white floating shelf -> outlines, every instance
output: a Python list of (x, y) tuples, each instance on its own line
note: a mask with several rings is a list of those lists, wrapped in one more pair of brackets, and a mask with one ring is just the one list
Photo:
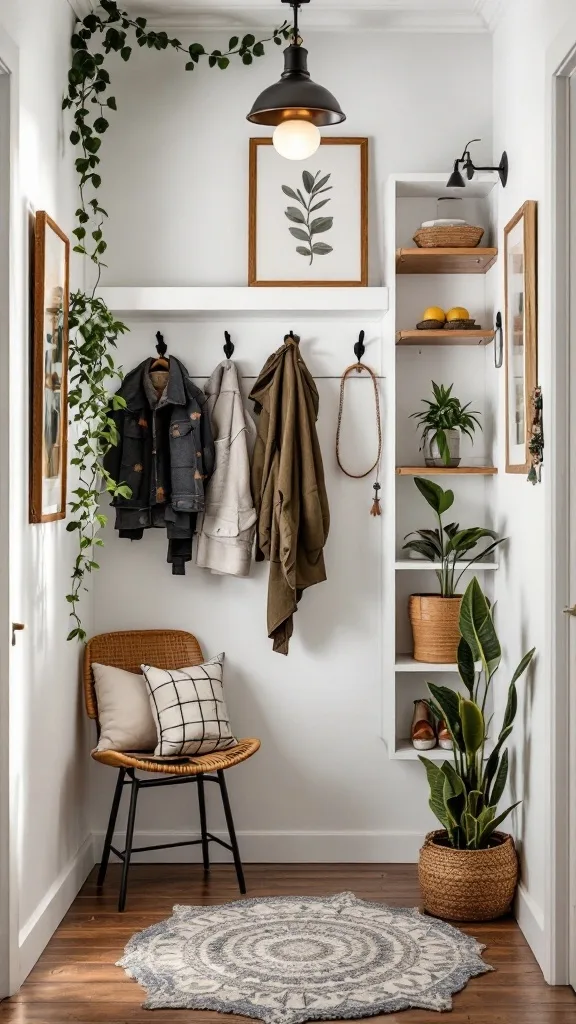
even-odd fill
[[(396, 570), (401, 571), (437, 571), (439, 567), (438, 563), (422, 559), (402, 559), (396, 561), (395, 566)], [(499, 562), (480, 561), (471, 565), (465, 561), (460, 561), (456, 563), (456, 571), (468, 570), (473, 571), (494, 571), (499, 569)]]
[[(438, 746), (429, 750), (419, 751), (414, 748), (409, 740), (402, 740), (398, 739), (396, 743), (396, 748), (390, 755), (391, 759), (408, 760), (417, 760), (420, 755), (434, 761), (442, 761), (447, 760), (453, 762), (453, 752), (449, 750), (444, 750)], [(485, 761), (490, 755), (494, 747), (493, 743), (487, 742), (484, 754)]]
[(383, 287), (149, 287), (102, 287), (97, 294), (115, 314), (141, 319), (154, 314), (184, 318), (213, 318), (226, 314), (275, 318), (287, 313), (320, 316), (349, 315), (366, 320), (380, 320), (388, 310), (388, 289)]
[(395, 671), (398, 673), (414, 673), (449, 672), (458, 673), (458, 666), (454, 663), (443, 664), (433, 663), (427, 663), (415, 660), (412, 655), (397, 654), (395, 662)]

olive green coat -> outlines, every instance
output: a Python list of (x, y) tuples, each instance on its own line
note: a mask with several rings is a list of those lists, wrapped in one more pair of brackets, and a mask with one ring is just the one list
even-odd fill
[(329, 532), (329, 511), (321, 453), (316, 430), (319, 401), (316, 385), (300, 354), (297, 342), (288, 336), (285, 344), (268, 359), (250, 395), (259, 412), (258, 433), (252, 466), (252, 490), (258, 517), (256, 548), (256, 561), (268, 560), (270, 564), (267, 617), (268, 632), (274, 651), (287, 655), (293, 628), (293, 617), (304, 589), (326, 580), (323, 550)]

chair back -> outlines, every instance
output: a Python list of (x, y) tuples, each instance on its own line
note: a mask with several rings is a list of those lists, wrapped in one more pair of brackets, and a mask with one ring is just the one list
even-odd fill
[(98, 720), (97, 700), (91, 663), (97, 663), (123, 669), (130, 672), (140, 674), (142, 663), (163, 669), (180, 668), (201, 664), (204, 659), (202, 650), (196, 637), (188, 632), (177, 630), (140, 630), (110, 632), (97, 635), (87, 642), (84, 655), (83, 668), (83, 683), (86, 709), (89, 717)]

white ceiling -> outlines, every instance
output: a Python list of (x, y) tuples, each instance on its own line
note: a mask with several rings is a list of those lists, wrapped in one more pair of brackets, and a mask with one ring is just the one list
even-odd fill
[[(402, 31), (484, 31), (492, 29), (505, 0), (312, 0), (302, 8), (301, 21), (303, 28), (331, 28), (347, 30), (376, 29)], [(279, 0), (183, 0), (126, 0), (122, 5), (133, 14), (140, 14), (149, 18), (152, 23), (197, 28), (267, 27), (290, 15), (290, 7)], [(85, 15), (93, 0), (71, 0), (72, 5)]]

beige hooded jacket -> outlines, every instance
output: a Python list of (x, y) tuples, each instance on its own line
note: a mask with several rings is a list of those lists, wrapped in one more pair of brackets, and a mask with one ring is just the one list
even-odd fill
[(227, 359), (217, 367), (204, 387), (208, 397), (206, 408), (211, 422), (215, 446), (215, 468), (206, 492), (206, 508), (198, 542), (196, 561), (199, 567), (211, 569), (213, 573), (245, 577), (250, 573), (256, 518), (250, 483), (250, 456), (256, 434), (255, 423), (244, 408), (235, 364)]

